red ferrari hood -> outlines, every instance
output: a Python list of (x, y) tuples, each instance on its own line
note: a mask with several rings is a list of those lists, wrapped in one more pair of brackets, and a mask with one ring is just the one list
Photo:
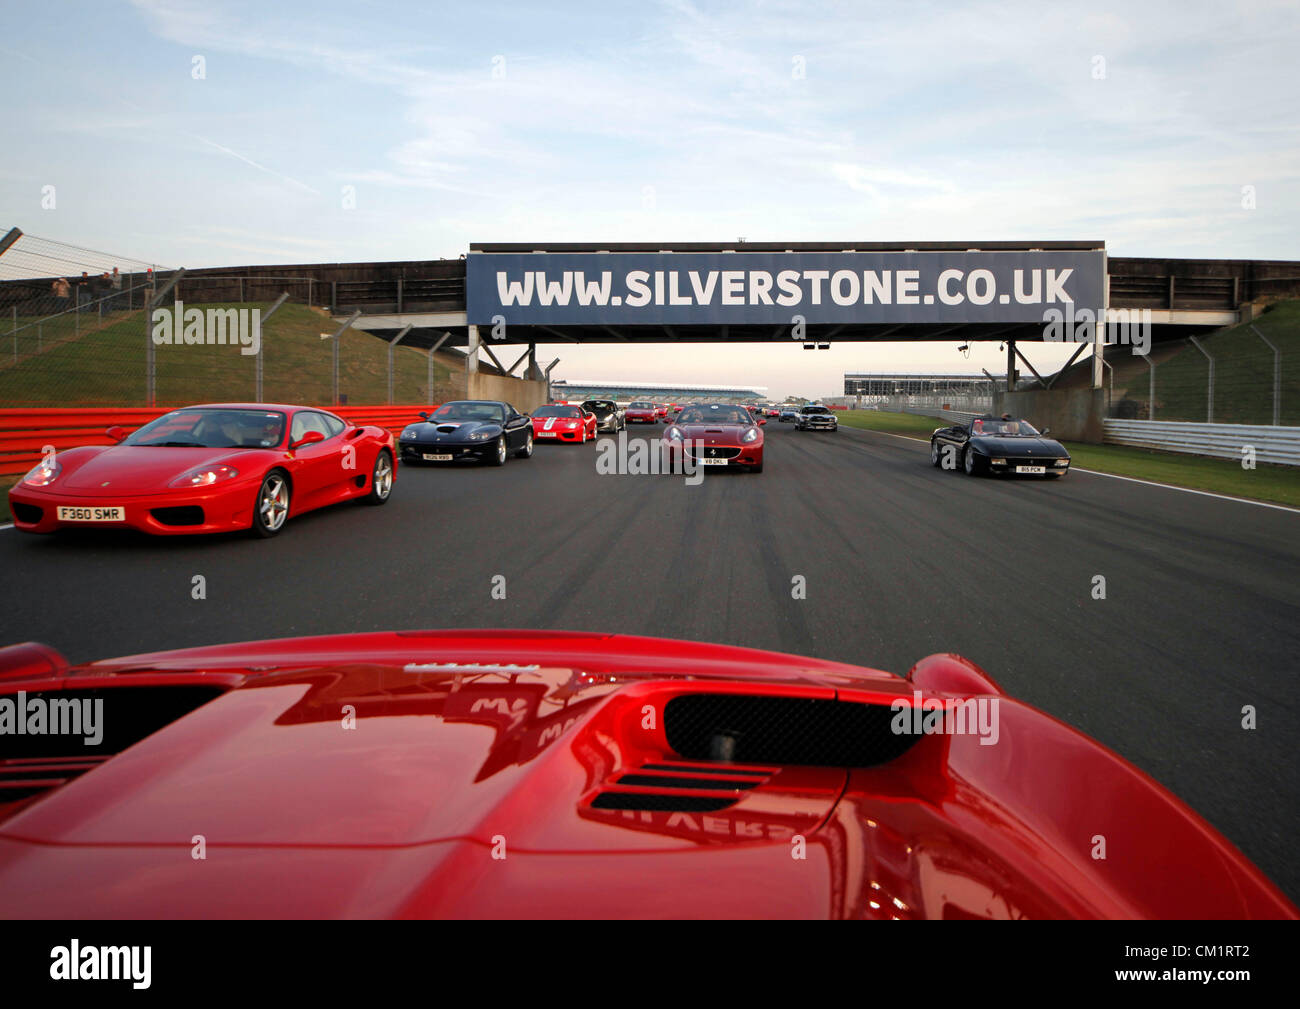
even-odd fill
[[(137, 656), (67, 670), (47, 651), (0, 653), (0, 699), (45, 696), (104, 700), (105, 752), (26, 752), (8, 736), (0, 775), (26, 776), (31, 796), (0, 804), (0, 908), (17, 917), (489, 916), (1186, 917), (1290, 916), (1296, 912), (1226, 841), (1155, 783), (1084, 736), (1010, 699), (966, 661), (939, 655), (918, 664), (909, 681), (876, 670), (749, 649), (612, 635), (495, 631), (380, 633), (230, 645)], [(925, 703), (963, 696), (1001, 703), (997, 746), (968, 735), (899, 737), (888, 728), (895, 711), (919, 718)], [(1099, 864), (1090, 858), (1087, 837), (1102, 833), (1123, 857)]]
[(170, 481), (195, 466), (218, 464), (239, 453), (236, 449), (136, 446), (119, 445), (105, 449), (86, 459), (53, 484), (51, 490), (80, 494), (93, 493), (112, 495), (144, 494), (166, 489)]

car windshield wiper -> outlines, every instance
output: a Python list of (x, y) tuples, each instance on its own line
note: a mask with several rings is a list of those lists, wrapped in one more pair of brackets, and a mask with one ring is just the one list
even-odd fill
[(141, 447), (206, 447), (201, 442), (195, 441), (185, 441), (169, 440), (169, 441), (149, 443), (139, 443)]

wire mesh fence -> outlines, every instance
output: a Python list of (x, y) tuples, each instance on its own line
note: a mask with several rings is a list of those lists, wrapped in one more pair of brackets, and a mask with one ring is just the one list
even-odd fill
[(1300, 303), (1277, 304), (1255, 321), (1210, 335), (1155, 347), (1147, 357), (1112, 350), (1106, 361), (1111, 366), (1106, 376), (1108, 416), (1123, 419), (1294, 426), (1300, 425)]
[[(24, 235), (0, 253), (0, 407), (115, 406), (178, 405), (197, 402), (250, 401), (332, 404), (432, 403), (465, 396), (466, 375), (453, 359), (408, 346), (390, 347), (385, 339), (352, 329), (333, 339), (339, 327), (319, 300), (312, 277), (223, 275), (183, 276), (169, 289), (176, 272), (151, 264)], [(289, 300), (272, 312), (273, 303), (283, 294)]]

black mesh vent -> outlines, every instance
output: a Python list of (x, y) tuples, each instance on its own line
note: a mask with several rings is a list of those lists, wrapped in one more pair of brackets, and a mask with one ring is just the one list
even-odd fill
[(638, 774), (625, 774), (618, 778), (617, 784), (669, 788), (722, 791), (746, 789), (751, 789), (761, 782), (754, 780), (730, 780)]
[(204, 521), (204, 512), (200, 506), (177, 506), (152, 509), (151, 514), (157, 521), (165, 525), (174, 526), (195, 526), (202, 525)]
[(15, 518), (22, 522), (30, 524), (35, 524), (40, 522), (43, 516), (43, 510), (41, 507), (25, 503), (16, 502), (12, 502), (12, 508)]
[(709, 812), (722, 810), (736, 801), (730, 798), (717, 798), (697, 796), (682, 796), (652, 793), (637, 793), (605, 792), (596, 796), (591, 803), (592, 808), (615, 810), (637, 810), (683, 812)]
[(895, 713), (888, 707), (831, 700), (711, 694), (691, 694), (673, 698), (665, 705), (664, 722), (668, 744), (683, 758), (695, 760), (724, 760), (758, 764), (779, 764), (838, 767), (869, 767), (889, 762), (908, 750), (916, 740), (916, 736), (896, 734), (890, 728)]

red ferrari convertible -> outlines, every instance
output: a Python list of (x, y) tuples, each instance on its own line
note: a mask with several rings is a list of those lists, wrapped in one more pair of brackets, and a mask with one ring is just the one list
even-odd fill
[(746, 407), (722, 404), (704, 404), (685, 407), (664, 432), (660, 443), (666, 463), (676, 467), (684, 453), (689, 453), (697, 465), (741, 468), (753, 472), (763, 472), (764, 437), (760, 427), (767, 421), (755, 418)]
[(107, 431), (119, 444), (77, 448), (61, 452), (36, 466), (8, 492), (15, 528), (39, 534), (74, 527), (127, 527), (159, 535), (210, 533), (247, 529), (266, 537), (279, 533), (288, 517), (355, 497), (382, 505), (391, 493), (397, 464), (393, 435), (379, 427), (354, 425), (323, 409), (273, 404), (214, 404), (183, 408), (165, 414), (128, 435), (119, 427)]
[(902, 677), (866, 668), (745, 648), (593, 633), (487, 630), (371, 633), (204, 647), (73, 666), (44, 645), (0, 648), (0, 714), (27, 720), (54, 701), (87, 709), (76, 735), (0, 733), (0, 916), (19, 919), (421, 917), (1295, 919), (1298, 911), (1234, 846), (1162, 786), (1094, 741), (1006, 694), (980, 668), (954, 655), (930, 655)]
[(554, 404), (540, 407), (531, 414), (535, 441), (558, 441), (584, 443), (597, 435), (597, 419), (595, 414), (585, 412), (578, 406), (559, 404)]

